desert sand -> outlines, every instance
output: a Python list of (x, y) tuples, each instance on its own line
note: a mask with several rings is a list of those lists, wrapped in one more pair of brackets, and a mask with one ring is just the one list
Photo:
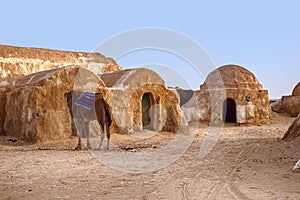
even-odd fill
[[(201, 159), (199, 157), (199, 150), (207, 132), (207, 125), (190, 127), (195, 135), (194, 141), (185, 153), (174, 162), (160, 170), (143, 173), (127, 173), (110, 168), (97, 160), (87, 150), (77, 151), (72, 150), (71, 147), (76, 140), (65, 142), (59, 147), (52, 148), (51, 143), (45, 144), (28, 144), (22, 141), (13, 142), (7, 137), (1, 136), (0, 149), (0, 199), (150, 199), (248, 199), (300, 199), (300, 173), (292, 171), (292, 167), (300, 157), (300, 138), (293, 141), (281, 141), (282, 137), (294, 118), (284, 116), (273, 113), (271, 124), (259, 126), (248, 125), (238, 126), (231, 124), (226, 124), (223, 128), (217, 143), (207, 156)], [(159, 148), (173, 138), (174, 134), (166, 133), (159, 133), (149, 139), (138, 139), (123, 135), (112, 135), (112, 142), (124, 149), (131, 152), (146, 151)], [(113, 146), (110, 151), (115, 151)]]

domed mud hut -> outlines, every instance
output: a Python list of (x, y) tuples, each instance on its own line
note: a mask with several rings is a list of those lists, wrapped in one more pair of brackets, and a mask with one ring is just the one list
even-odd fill
[(269, 120), (271, 112), (269, 104), (268, 90), (263, 90), (262, 86), (256, 78), (253, 73), (242, 67), (237, 65), (227, 65), (220, 67), (209, 74), (204, 83), (200, 87), (200, 91), (198, 96), (200, 117), (202, 120), (214, 122), (228, 122), (242, 124), (246, 123), (253, 124), (258, 124), (265, 123)]
[(180, 103), (179, 96), (175, 89), (168, 89), (165, 85), (164, 80), (157, 74), (149, 69), (141, 68), (130, 69), (114, 72), (101, 74), (100, 76), (107, 88), (107, 92), (105, 96), (112, 109), (113, 121), (113, 127), (119, 129), (118, 132), (129, 133), (146, 129), (157, 131), (164, 130), (162, 131), (176, 132), (180, 126), (182, 114), (179, 103)]
[(99, 81), (99, 77), (95, 74), (105, 72), (122, 70), (113, 59), (104, 56), (98, 53), (63, 51), (39, 48), (31, 48), (0, 45), (0, 135), (15, 136), (28, 141), (42, 141), (69, 137), (71, 131), (69, 114), (64, 96), (64, 93), (72, 90), (87, 91), (94, 90), (96, 85), (104, 86)]
[(71, 125), (71, 120), (69, 110), (67, 106), (67, 102), (64, 96), (65, 93), (73, 90), (89, 92), (96, 92), (95, 88), (104, 88), (104, 84), (99, 78), (99, 77), (90, 71), (78, 66), (70, 66), (66, 67), (43, 71), (24, 76), (16, 79), (14, 85), (10, 87), (6, 87), (6, 92), (1, 96), (3, 97), (1, 102), (3, 111), (1, 115), (1, 123), (2, 134), (15, 137), (32, 142), (40, 142), (44, 141), (70, 138), (72, 134)]

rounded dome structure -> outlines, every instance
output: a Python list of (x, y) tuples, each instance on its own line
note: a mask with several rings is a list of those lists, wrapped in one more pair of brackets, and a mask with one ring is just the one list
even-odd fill
[(116, 132), (129, 133), (136, 131), (142, 131), (144, 128), (157, 131), (165, 131), (176, 132), (181, 123), (181, 113), (179, 96), (175, 89), (166, 88), (165, 82), (157, 73), (149, 69), (143, 68), (137, 68), (133, 69), (127, 69), (119, 71), (100, 74), (100, 77), (103, 81), (107, 89), (106, 98), (112, 109), (113, 128)]
[(139, 87), (143, 85), (152, 83), (158, 84), (165, 85), (164, 81), (158, 74), (151, 70), (144, 68), (136, 68), (132, 69), (127, 69), (119, 71), (107, 73), (100, 74), (100, 76), (103, 81), (107, 87), (124, 87), (129, 85), (132, 87)]
[(300, 81), (295, 87), (292, 93), (292, 96), (300, 96)]
[(208, 75), (205, 81), (205, 85), (206, 85), (210, 88), (223, 88), (228, 89), (232, 88), (241, 89), (262, 90), (262, 86), (256, 78), (255, 75), (246, 69), (240, 66), (236, 65), (225, 65), (218, 68), (212, 72)]
[(218, 68), (209, 74), (204, 82), (200, 87), (200, 92), (198, 97), (199, 101), (199, 107), (202, 114), (201, 119), (206, 121), (210, 120), (214, 123), (226, 122), (242, 124), (246, 123), (255, 124), (259, 124), (266, 123), (270, 118), (270, 109), (268, 91), (264, 90), (262, 86), (256, 78), (253, 73), (240, 66), (230, 64), (232, 65), (225, 65)]

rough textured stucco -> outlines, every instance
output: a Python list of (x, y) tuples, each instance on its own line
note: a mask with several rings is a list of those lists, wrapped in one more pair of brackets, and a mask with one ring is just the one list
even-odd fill
[(233, 88), (253, 90), (262, 90), (262, 86), (256, 78), (253, 73), (252, 73), (246, 69), (240, 66), (234, 65), (224, 65), (226, 66), (222, 66), (215, 70), (210, 73), (207, 77), (205, 81), (205, 84), (201, 85), (201, 89), (213, 89), (219, 89), (220, 87), (228, 89)]
[(153, 99), (151, 104), (153, 109), (150, 127), (154, 130), (161, 130), (175, 132), (181, 124), (182, 113), (179, 104), (179, 96), (175, 90), (166, 89), (163, 79), (154, 72), (147, 69), (140, 68), (138, 69), (134, 69), (102, 74), (101, 78), (107, 87), (108, 92), (105, 94), (112, 108), (113, 120), (113, 127), (119, 129), (118, 132), (129, 133), (133, 131), (138, 131), (143, 130), (141, 104), (142, 98), (145, 93), (151, 93)]
[[(66, 67), (39, 72), (20, 77), (14, 81), (14, 86), (9, 86), (5, 87), (5, 92), (1, 93), (0, 98), (5, 99), (1, 102), (3, 111), (0, 119), (2, 134), (13, 136), (32, 142), (40, 142), (50, 140), (62, 139), (71, 137), (72, 133), (71, 126), (71, 119), (64, 94), (69, 91), (73, 90), (78, 91), (102, 92), (105, 98), (111, 106), (113, 115), (113, 122), (112, 133), (127, 133), (133, 131), (138, 131), (142, 129), (141, 110), (141, 102), (143, 94), (150, 93), (153, 95), (153, 108), (150, 114), (152, 118), (150, 126), (154, 130), (158, 130), (176, 132), (182, 124), (181, 111), (179, 104), (179, 97), (176, 90), (167, 89), (164, 82), (157, 74), (150, 70), (142, 69), (126, 70), (126, 73), (121, 72), (105, 73), (99, 76), (79, 66), (70, 66)], [(107, 77), (103, 79), (110, 82), (109, 76), (115, 76), (119, 73), (118, 80), (110, 87), (106, 88), (105, 81), (102, 81), (101, 77)], [(91, 123), (90, 128), (92, 136), (99, 131), (97, 123)]]
[(262, 90), (262, 86), (251, 72), (239, 66), (233, 65), (227, 65), (219, 68), (209, 74), (204, 84), (201, 85), (199, 94), (198, 95), (198, 100), (199, 104), (198, 109), (201, 114), (200, 119), (205, 121), (209, 121), (217, 123), (224, 120), (223, 109), (224, 101), (230, 98), (234, 100), (236, 104), (236, 123), (244, 123), (259, 124), (268, 122), (270, 115), (270, 110), (268, 94), (268, 90)]
[[(64, 96), (65, 93), (74, 89), (74, 83), (77, 79), (77, 74), (84, 73), (87, 81), (90, 77), (94, 78), (94, 74), (77, 66), (69, 66), (63, 68), (34, 73), (30, 75), (24, 76), (16, 80), (15, 85), (8, 88), (5, 94), (6, 102), (4, 107), (5, 111), (4, 123), (2, 129), (4, 134), (17, 137), (29, 141), (36, 142), (60, 139), (71, 137), (71, 120), (66, 100)], [(103, 87), (103, 81), (98, 81), (98, 87)], [(83, 83), (84, 89), (88, 88)]]
[(30, 141), (44, 141), (50, 139), (57, 139), (69, 137), (71, 133), (70, 118), (69, 113), (64, 96), (64, 93), (72, 90), (94, 92), (102, 91), (103, 83), (99, 78), (98, 73), (122, 70), (113, 59), (105, 57), (98, 53), (73, 52), (36, 48), (29, 48), (0, 45), (0, 112), (0, 135), (4, 134), (21, 138)]
[[(0, 45), (0, 79), (2, 84), (9, 83), (12, 78), (18, 77), (41, 71), (58, 68), (70, 65), (79, 65), (91, 70), (97, 73), (122, 70), (113, 59), (104, 57), (104, 56), (98, 53), (75, 52), (54, 50), (37, 48), (29, 48), (19, 47)], [(5, 82), (4, 80), (9, 80)]]

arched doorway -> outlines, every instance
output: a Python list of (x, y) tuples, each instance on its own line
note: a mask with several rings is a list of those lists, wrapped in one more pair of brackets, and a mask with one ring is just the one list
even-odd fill
[(229, 98), (225, 100), (223, 104), (223, 121), (225, 122), (232, 123), (236, 123), (236, 104), (234, 100), (230, 98)]
[(151, 93), (145, 93), (142, 98), (142, 123), (143, 127), (145, 127), (149, 125), (151, 121), (151, 119), (149, 113), (150, 108), (153, 103), (153, 97)]

